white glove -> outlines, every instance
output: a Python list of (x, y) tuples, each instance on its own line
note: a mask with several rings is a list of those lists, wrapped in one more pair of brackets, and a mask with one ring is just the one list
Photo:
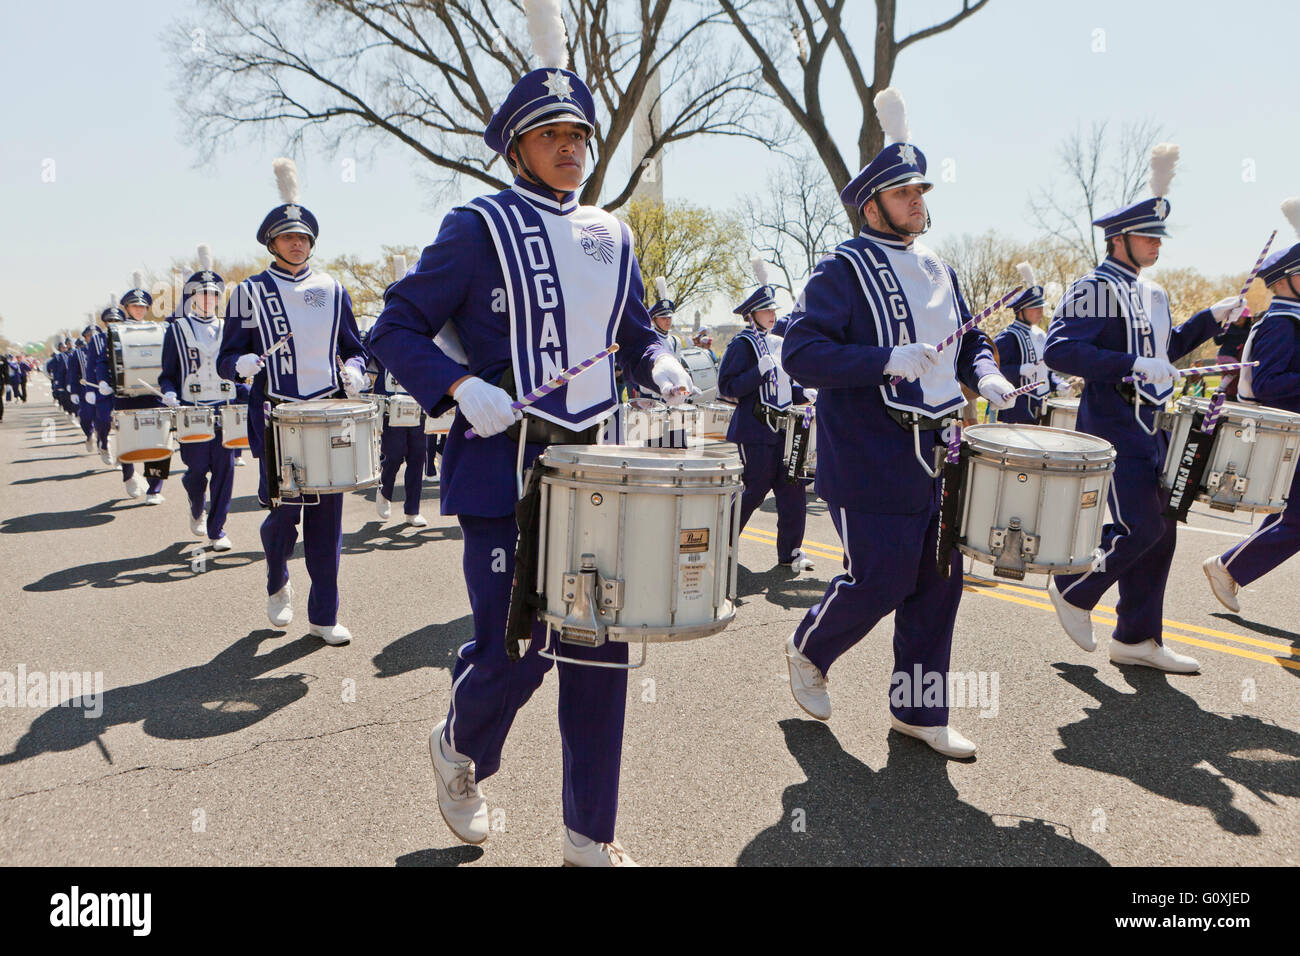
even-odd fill
[(470, 377), (455, 389), (451, 395), (477, 435), (481, 437), (489, 437), (503, 432), (522, 416), (522, 412), (512, 407), (513, 398), (506, 391), (477, 377)]
[(249, 353), (239, 357), (236, 363), (235, 371), (238, 377), (245, 379), (254, 377), (264, 366), (263, 360), (259, 356)]
[(106, 382), (102, 381), (98, 383), (98, 388), (100, 395), (109, 396), (113, 394), (113, 387)]
[(1244, 296), (1234, 296), (1223, 299), (1211, 306), (1213, 317), (1222, 325), (1232, 324), (1238, 320), (1246, 307), (1246, 301)]
[[(651, 376), (657, 390), (665, 402), (671, 406), (682, 405), (690, 395), (700, 395), (700, 390), (694, 384), (688, 373), (677, 358), (671, 355), (662, 355), (655, 362), (651, 371)], [(770, 356), (764, 356), (759, 362), (760, 369), (764, 360), (769, 361), (770, 367), (775, 368), (775, 363)]]
[(911, 343), (907, 345), (893, 347), (884, 370), (887, 376), (899, 376), (909, 381), (914, 381), (921, 377), (932, 367), (939, 363), (939, 353), (934, 346), (924, 343)]
[(1179, 377), (1178, 370), (1169, 362), (1158, 358), (1138, 356), (1134, 361), (1132, 367), (1132, 372), (1147, 382), (1158, 384), (1171, 382)]
[(776, 363), (772, 356), (768, 355), (763, 355), (758, 360), (758, 368), (761, 374), (765, 375), (776, 367)]
[(96, 401), (96, 394), (92, 391), (88, 391), (85, 395), (85, 399), (88, 405), (94, 405)]
[(1015, 405), (1015, 399), (1006, 397), (1016, 389), (1001, 374), (993, 373), (981, 378), (978, 383), (978, 392), (998, 411), (1009, 409)]
[(810, 388), (804, 388), (803, 390), (805, 398), (809, 403), (816, 403), (818, 393), (816, 389)]
[(356, 398), (365, 386), (365, 376), (355, 368), (345, 364), (341, 372), (341, 378), (345, 393), (350, 398)]
[(75, 405), (79, 405), (79, 397), (75, 393), (71, 393), (70, 398), (71, 402)]
[(1039, 363), (1026, 363), (1019, 366), (1019, 374), (1022, 379), (1030, 380), (1034, 380), (1039, 377), (1040, 367)]
[(180, 406), (180, 403), (175, 393), (170, 391), (163, 394), (162, 401), (165, 406), (169, 408), (176, 408)]

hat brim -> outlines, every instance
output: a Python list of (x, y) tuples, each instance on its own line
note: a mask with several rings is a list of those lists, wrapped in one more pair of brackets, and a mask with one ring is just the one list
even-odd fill
[(307, 235), (314, 243), (317, 237), (308, 225), (300, 221), (287, 221), (267, 231), (266, 242), (268, 243), (273, 239), (281, 235), (292, 234)]

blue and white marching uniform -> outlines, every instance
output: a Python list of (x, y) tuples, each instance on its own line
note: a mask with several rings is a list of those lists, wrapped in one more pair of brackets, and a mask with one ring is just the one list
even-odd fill
[[(426, 459), (430, 446), (423, 429), (425, 414), (421, 413), (418, 424), (407, 426), (392, 425), (385, 411), (381, 442), (381, 468), (379, 494), (391, 501), (394, 494), (397, 471), (405, 464), (404, 489), (404, 513), (408, 518), (420, 514), (421, 498)], [(371, 356), (370, 365), (376, 375), (373, 392), (377, 397), (408, 393), (376, 357)]]
[[(227, 304), (217, 370), (220, 379), (237, 380), (236, 364), (243, 354), (261, 355), (292, 332), (287, 344), (266, 358), (265, 366), (253, 378), (249, 396), (248, 438), (250, 450), (259, 460), (265, 456), (265, 436), (273, 403), (343, 397), (343, 387), (337, 357), (361, 374), (366, 362), (347, 289), (330, 276), (306, 266), (295, 275), (273, 264), (264, 271), (246, 279), (235, 288)], [(337, 582), (341, 543), (342, 494), (323, 494), (306, 509), (301, 502), (286, 502), (272, 509), (264, 466), (259, 477), (258, 502), (271, 509), (261, 525), (261, 536), (267, 559), (267, 594), (277, 594), (288, 582), (288, 562), (298, 538), (298, 522), (303, 524), (305, 562), (311, 581), (307, 615), (311, 624), (324, 628), (336, 625), (339, 600)]]
[[(936, 464), (944, 424), (957, 419), (965, 403), (960, 384), (976, 389), (984, 376), (998, 373), (986, 335), (975, 329), (938, 354), (938, 362), (916, 380), (893, 383), (885, 370), (895, 348), (914, 343), (938, 344), (971, 317), (952, 269), (921, 244), (866, 228), (821, 262), (809, 280), (785, 336), (781, 357), (787, 370), (805, 386), (818, 389), (816, 493), (827, 501), (848, 565), (796, 627), (792, 645), (826, 674), (835, 660), (869, 633), (880, 619), (894, 611), (894, 675), (940, 674), (945, 688), (954, 625), (962, 587), (960, 556), (954, 552), (945, 576), (936, 569), (940, 485)], [(891, 714), (908, 725), (943, 728), (949, 720), (945, 693), (890, 700)], [(924, 158), (913, 164), (924, 173)]]
[[(1046, 400), (1051, 391), (1049, 371), (1043, 361), (1046, 336), (1028, 323), (1015, 319), (994, 339), (999, 368), (1004, 377), (1018, 386), (1028, 385), (1032, 380), (1041, 383), (1034, 390), (1018, 397), (1013, 408), (995, 413), (995, 421), (1007, 423), (1038, 424), (1044, 413)], [(1030, 375), (1022, 374), (1023, 366), (1039, 366)]]

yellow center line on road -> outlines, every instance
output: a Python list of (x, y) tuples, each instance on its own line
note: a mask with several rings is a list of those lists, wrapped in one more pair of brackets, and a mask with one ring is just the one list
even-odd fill
[[(1206, 648), (1295, 670), (1300, 670), (1300, 660), (1288, 659), (1300, 657), (1300, 652), (1288, 645), (1197, 626), (1167, 619), (1162, 620), (1165, 627), (1263, 648), (1275, 652), (1271, 655), (1198, 639), (1187, 635), (1164, 631), (1162, 637), (1177, 642)], [(965, 575), (965, 591), (1056, 613), (1043, 591)], [(841, 560), (844, 554), (838, 546), (804, 540), (801, 548), (809, 554)], [(776, 540), (776, 534), (763, 529), (747, 527), (740, 537), (760, 543), (771, 544)], [(1117, 624), (1115, 607), (1099, 604), (1093, 611), (1099, 623)], [(1016, 594), (1028, 595), (1038, 600), (1029, 600)]]

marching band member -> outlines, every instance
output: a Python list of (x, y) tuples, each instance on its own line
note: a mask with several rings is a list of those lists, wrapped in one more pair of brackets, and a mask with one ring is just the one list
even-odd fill
[[(428, 523), (421, 513), (421, 499), (426, 457), (430, 450), (423, 428), (425, 416), (422, 410), (418, 424), (406, 426), (392, 424), (385, 409), (381, 442), (381, 468), (380, 483), (376, 490), (376, 510), (381, 519), (388, 519), (391, 514), (391, 505), (398, 469), (405, 465), (404, 488), (404, 514), (406, 523), (416, 527), (426, 527)], [(374, 395), (385, 396), (408, 393), (385, 368), (379, 359), (371, 355), (369, 369), (375, 374)], [(393, 258), (394, 282), (398, 281), (407, 273), (406, 257), (400, 255)]]
[[(1178, 146), (1160, 143), (1152, 150), (1150, 183), (1153, 195), (1100, 217), (1092, 224), (1103, 229), (1108, 254), (1096, 270), (1074, 281), (1058, 307), (1048, 341), (1046, 361), (1055, 370), (1085, 379), (1075, 428), (1111, 441), (1117, 454), (1109, 501), (1113, 521), (1104, 527), (1098, 560), (1087, 573), (1053, 575), (1047, 589), (1064, 630), (1083, 650), (1092, 651), (1096, 646), (1090, 612), (1106, 591), (1118, 583), (1117, 623), (1109, 651), (1113, 663), (1142, 665), (1182, 674), (1200, 669), (1197, 660), (1164, 647), (1161, 634), (1164, 592), (1175, 548), (1176, 520), (1164, 514), (1165, 498), (1159, 485), (1169, 437), (1155, 426), (1155, 415), (1171, 396), (1178, 371), (1171, 363), (1209, 339), (1222, 323), (1242, 320), (1246, 302), (1240, 295), (1227, 298), (1174, 327), (1165, 290), (1140, 274), (1158, 260), (1170, 205), (1166, 197), (1178, 155)], [(1120, 383), (1129, 373), (1141, 377), (1130, 387)]]
[[(441, 512), (457, 516), (464, 535), (464, 573), (474, 620), (474, 638), (457, 652), (448, 717), (434, 728), (430, 741), (441, 813), (454, 834), (467, 843), (482, 843), (488, 836), (488, 813), (480, 783), (499, 769), (502, 747), (516, 713), (540, 684), (552, 661), (540, 656), (546, 629), (535, 621), (528, 651), (516, 662), (508, 660), (504, 639), (518, 533), (515, 517), (519, 458), (525, 468), (552, 442), (588, 444), (618, 405), (612, 361), (597, 365), (529, 407), (521, 422), (511, 401), (617, 340), (626, 375), (678, 405), (691, 390), (691, 379), (651, 331), (630, 230), (599, 207), (579, 205), (575, 191), (582, 183), (596, 113), (591, 93), (577, 75), (563, 68), (568, 58), (558, 4), (548, 13), (532, 0), (526, 4), (534, 43), (545, 48), (541, 67), (522, 76), (497, 110), (483, 135), (489, 148), (505, 157), (516, 177), (511, 188), (451, 210), (414, 270), (392, 288), (368, 342), (370, 349), (431, 415), (458, 406), (443, 459)], [(614, 839), (626, 693), (626, 670), (559, 663), (559, 719), (563, 755), (563, 859), (567, 865), (627, 865), (632, 860)], [(627, 663), (627, 644), (610, 641), (595, 649), (563, 644), (564, 655), (620, 665)], [(528, 257), (512, 253), (527, 241)], [(479, 438), (463, 437), (471, 425)], [(549, 22), (538, 30), (538, 13)]]
[(47, 363), (47, 373), (50, 379), (53, 399), (57, 405), (66, 412), (68, 407), (64, 377), (66, 372), (65, 355), (65, 340), (61, 336), (56, 343), (55, 349)]
[(954, 550), (945, 575), (936, 564), (940, 488), (936, 460), (942, 449), (940, 429), (958, 417), (964, 403), (961, 382), (974, 388), (1001, 411), (1013, 387), (998, 371), (985, 333), (973, 329), (941, 352), (934, 347), (970, 317), (953, 270), (916, 239), (928, 229), (926, 158), (909, 140), (901, 95), (891, 87), (877, 95), (874, 106), (891, 141), (842, 191), (841, 200), (860, 211), (864, 229), (822, 260), (807, 283), (785, 338), (781, 359), (793, 377), (818, 389), (816, 491), (826, 502), (844, 548), (846, 571), (833, 579), (820, 603), (809, 610), (786, 643), (792, 693), (802, 709), (820, 720), (830, 719), (831, 706), (826, 677), (832, 664), (888, 614), (895, 611), (890, 706), (892, 727), (951, 757), (968, 757), (976, 745), (948, 725), (947, 676), (955, 618), (962, 591), (961, 556)]
[[(96, 362), (97, 390), (104, 398), (101, 404), (105, 406), (100, 412), (106, 436), (113, 410), (152, 408), (162, 408), (162, 400), (151, 394), (130, 396), (115, 395), (109, 363), (107, 335), (104, 335), (104, 348), (98, 351)], [(149, 504), (163, 504), (162, 485), (170, 470), (170, 458), (160, 461), (147, 462), (142, 465), (143, 478), (135, 474), (135, 466), (128, 462), (120, 462), (126, 494), (132, 498), (139, 497), (142, 492), (146, 492), (145, 501)], [(119, 303), (125, 314), (124, 322), (144, 322), (153, 303), (152, 295), (144, 288), (143, 272), (134, 272), (133, 277), (133, 288), (121, 297)]]
[[(217, 358), (222, 339), (223, 322), (217, 315), (225, 282), (214, 270), (210, 247), (204, 243), (197, 247), (199, 267), (183, 284), (180, 316), (166, 327), (162, 351), (162, 367), (158, 382), (167, 408), (204, 405), (215, 408), (236, 400), (247, 401), (247, 388), (218, 375)], [(180, 457), (188, 468), (182, 480), (190, 505), (190, 531), (197, 537), (205, 537), (215, 552), (231, 551), (232, 543), (224, 530), (232, 493), (235, 451), (223, 446), (220, 418), (214, 420), (214, 437), (206, 442), (180, 442)], [(211, 496), (205, 520), (205, 498)]]
[(747, 326), (731, 340), (719, 366), (717, 378), (718, 393), (735, 400), (738, 405), (728, 427), (727, 440), (738, 445), (744, 469), (740, 524), (741, 532), (770, 491), (775, 499), (777, 514), (776, 552), (779, 564), (796, 572), (814, 569), (813, 562), (800, 551), (806, 522), (806, 496), (803, 482), (786, 482), (783, 459), (785, 435), (783, 413), (792, 406), (808, 404), (810, 400), (773, 355), (779, 340), (770, 334), (777, 317), (774, 291), (767, 281), (766, 264), (757, 258), (751, 261), (760, 286), (732, 311), (746, 319)]
[[(1261, 363), (1256, 367), (1243, 367), (1238, 383), (1239, 399), (1300, 414), (1300, 241), (1285, 250), (1272, 254), (1263, 264), (1258, 274), (1273, 296), (1267, 309), (1251, 329), (1241, 359)], [(1208, 558), (1202, 563), (1214, 596), (1231, 611), (1239, 612), (1238, 588), (1256, 581), (1300, 551), (1300, 469), (1291, 482), (1286, 509), (1268, 515), (1251, 535), (1222, 554)], [(1300, 235), (1300, 197), (1285, 200), (1281, 210)]]
[[(107, 330), (112, 322), (125, 320), (125, 314), (116, 304), (116, 296), (110, 293), (108, 307), (99, 314), (104, 330), (96, 329), (92, 339), (92, 357), (91, 364), (95, 369), (108, 368), (107, 350), (110, 346)], [(115, 463), (108, 446), (112, 423), (113, 396), (101, 396), (96, 402), (94, 420), (95, 434), (102, 461), (111, 468)]]
[(1023, 387), (1031, 382), (1040, 382), (1038, 388), (1017, 398), (1013, 407), (997, 413), (989, 419), (1005, 423), (1038, 424), (1044, 414), (1046, 400), (1051, 391), (1051, 374), (1043, 360), (1046, 337), (1038, 327), (1043, 317), (1045, 299), (1043, 287), (1037, 283), (1032, 266), (1025, 261), (1016, 265), (1026, 289), (1007, 306), (1014, 312), (1013, 321), (994, 340), (1000, 373), (1009, 381)]
[(75, 353), (75, 362), (71, 367), (73, 382), (73, 403), (77, 406), (79, 422), (85, 437), (85, 450), (88, 454), (94, 450), (94, 430), (96, 411), (96, 389), (90, 380), (94, 373), (94, 351), (91, 347), (95, 330), (92, 325), (88, 325), (82, 330)]
[[(320, 494), (316, 503), (299, 499), (275, 504), (269, 491), (268, 472), (274, 473), (279, 465), (267, 452), (265, 438), (272, 403), (338, 397), (340, 389), (349, 397), (357, 397), (365, 384), (365, 353), (360, 341), (349, 294), (337, 280), (308, 266), (320, 231), (316, 217), (300, 203), (296, 164), (284, 157), (272, 163), (282, 202), (268, 213), (257, 230), (257, 240), (274, 258), (267, 269), (239, 283), (228, 300), (217, 370), (221, 379), (253, 379), (249, 395), (249, 445), (255, 457), (264, 459), (257, 498), (269, 511), (261, 526), (261, 537), (267, 560), (267, 614), (273, 626), (284, 629), (292, 620), (292, 590), (287, 567), (302, 522), (305, 561), (311, 582), (308, 603), (309, 632), (332, 645), (348, 644), (352, 635), (337, 621), (339, 598), (337, 585), (342, 533), (342, 494)], [(283, 341), (273, 354), (265, 353)]]

